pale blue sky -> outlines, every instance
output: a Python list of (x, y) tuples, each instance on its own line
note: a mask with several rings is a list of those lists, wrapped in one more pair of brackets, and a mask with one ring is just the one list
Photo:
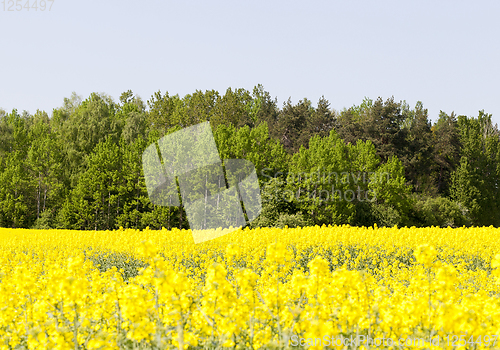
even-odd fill
[(413, 107), (419, 99), (429, 111), (430, 118), (436, 120), (440, 110), (477, 117), (480, 108), (492, 114), (494, 122), (500, 123), (500, 97), (498, 85), (500, 78), (500, 1), (359, 1), (236, 1), (109, 1), (55, 0), (50, 11), (5, 11), (0, 2), (0, 107), (9, 112), (13, 108), (34, 113), (37, 108), (50, 112), (74, 91), (85, 98), (92, 92), (105, 92), (117, 100), (122, 92), (130, 89), (146, 100), (157, 90), (183, 96), (196, 90), (216, 89), (222, 94), (229, 87), (251, 89), (259, 83), (281, 104), (290, 97), (295, 102), (307, 96), (315, 104), (323, 94), (337, 110), (361, 103), (364, 97), (385, 99), (393, 95), (397, 101), (405, 100)]

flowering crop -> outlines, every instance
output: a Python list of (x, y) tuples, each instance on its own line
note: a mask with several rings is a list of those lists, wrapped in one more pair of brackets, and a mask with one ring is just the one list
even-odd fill
[[(400, 339), (463, 336), (465, 349), (499, 348), (488, 336), (500, 334), (500, 230), (492, 227), (474, 228), (391, 228), (335, 226), (296, 228), (241, 229), (213, 240), (194, 245), (190, 230), (149, 230), (81, 231), (0, 229), (0, 349), (235, 349), (291, 349), (293, 336), (310, 339), (359, 336)], [(456, 348), (442, 340), (439, 345), (428, 344), (427, 348)], [(322, 349), (324, 344), (307, 344), (301, 348)], [(369, 348), (368, 343), (357, 348)]]

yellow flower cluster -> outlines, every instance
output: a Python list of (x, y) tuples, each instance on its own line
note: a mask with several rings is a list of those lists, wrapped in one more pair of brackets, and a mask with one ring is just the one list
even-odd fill
[[(474, 228), (404, 228), (350, 227), (346, 225), (325, 227), (241, 229), (213, 240), (195, 244), (190, 230), (149, 230), (81, 231), (0, 229), (0, 349), (217, 349), (355, 348), (325, 342), (326, 337), (398, 339), (440, 339), (440, 343), (426, 343), (425, 348), (438, 349), (487, 349), (500, 348), (495, 340), (500, 331), (500, 230), (492, 227)], [(423, 348), (415, 345), (371, 344), (367, 342), (356, 345), (357, 349), (380, 348)], [(298, 338), (305, 341), (295, 347)]]

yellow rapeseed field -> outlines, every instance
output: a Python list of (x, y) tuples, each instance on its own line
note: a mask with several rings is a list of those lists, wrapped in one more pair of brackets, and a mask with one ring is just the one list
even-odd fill
[(84, 231), (0, 229), (0, 349), (320, 349), (325, 348), (356, 349), (485, 349), (500, 348), (500, 301), (499, 296), (500, 230), (492, 227), (474, 228), (391, 228), (335, 226), (296, 228), (240, 229), (213, 240), (194, 245), (191, 231), (146, 230)]

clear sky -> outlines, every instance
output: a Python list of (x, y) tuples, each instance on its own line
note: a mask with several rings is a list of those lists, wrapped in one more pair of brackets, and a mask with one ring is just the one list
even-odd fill
[(364, 97), (405, 100), (413, 107), (417, 101), (422, 101), (432, 120), (436, 120), (440, 110), (477, 117), (480, 108), (492, 114), (494, 122), (500, 124), (500, 1), (423, 1), (384, 0), (314, 1), (251, 0), (211, 1), (133, 1), (55, 0), (50, 11), (33, 10), (8, 11), (11, 1), (5, 0), (0, 6), (0, 107), (9, 112), (14, 108), (34, 113), (38, 108), (49, 113), (74, 92), (86, 98), (93, 92), (105, 92), (117, 100), (122, 92), (130, 89), (146, 101), (157, 90), (183, 96), (196, 90), (218, 90), (222, 95), (228, 87), (252, 90), (259, 82), (281, 105), (290, 97), (294, 103), (305, 97), (316, 103), (323, 94), (337, 110), (361, 103)]

